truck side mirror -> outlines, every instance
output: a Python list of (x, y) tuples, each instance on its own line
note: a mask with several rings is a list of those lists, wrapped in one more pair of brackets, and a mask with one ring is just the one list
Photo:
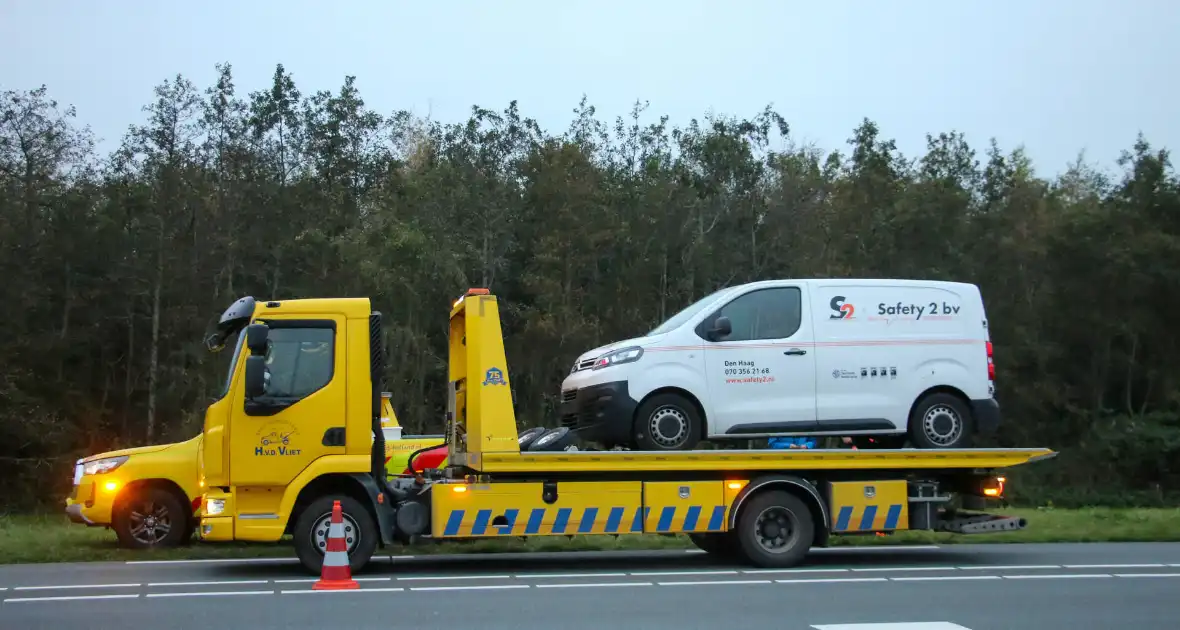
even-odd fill
[(267, 349), (267, 345), (269, 329), (265, 324), (251, 324), (246, 329), (246, 344), (253, 355), (265, 355)]
[(724, 316), (721, 316), (716, 319), (712, 328), (709, 332), (710, 339), (715, 340), (728, 336), (732, 333), (732, 325), (730, 319)]
[(245, 372), (244, 377), (245, 391), (245, 395), (248, 400), (259, 398), (264, 395), (266, 387), (266, 360), (264, 355), (257, 354), (246, 357), (245, 361)]

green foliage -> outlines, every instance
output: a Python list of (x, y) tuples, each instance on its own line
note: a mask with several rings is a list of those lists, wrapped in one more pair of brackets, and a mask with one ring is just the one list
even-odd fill
[(961, 280), (980, 284), (987, 304), (1006, 424), (996, 444), (1061, 448), (1060, 460), (1013, 473), (1015, 498), (1023, 503), (1155, 505), (1175, 502), (1180, 484), (1180, 347), (1169, 313), (1177, 312), (1180, 277), (1180, 185), (1166, 153), (1138, 137), (1112, 176), (1079, 161), (1055, 178), (1039, 177), (1020, 148), (1005, 153), (993, 141), (981, 157), (957, 131), (929, 135), (923, 156), (903, 156), (872, 120), (864, 119), (841, 151), (798, 146), (786, 121), (768, 108), (748, 118), (713, 116), (676, 128), (637, 102), (630, 115), (609, 124), (583, 99), (565, 133), (543, 131), (511, 102), (502, 112), (475, 107), (463, 123), (441, 124), (398, 111), (386, 117), (367, 106), (352, 76), (337, 90), (303, 94), (281, 64), (266, 89), (244, 94), (235, 86), (230, 65), (220, 64), (207, 91), (179, 75), (156, 87), (143, 118), (110, 156), (96, 156), (89, 132), (41, 89), (0, 93), (0, 312), (8, 333), (0, 351), (0, 472), (8, 480), (0, 505), (56, 504), (68, 487), (72, 459), (97, 450), (187, 438), (199, 430), (206, 400), (221, 387), (226, 358), (206, 355), (200, 340), (223, 308), (237, 297), (369, 296), (388, 317), (389, 385), (408, 432), (439, 432), (445, 406), (446, 312), (453, 298), (470, 286), (488, 286), (502, 298), (508, 352), (522, 423), (553, 424), (559, 384), (578, 352), (645, 331), (693, 300), (724, 285), (774, 277), (885, 276)]

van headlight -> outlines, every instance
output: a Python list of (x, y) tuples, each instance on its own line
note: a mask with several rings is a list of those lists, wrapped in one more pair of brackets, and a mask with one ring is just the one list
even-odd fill
[(116, 469), (128, 460), (128, 456), (119, 456), (99, 459), (87, 462), (83, 464), (83, 473), (86, 475), (92, 475), (108, 473)]
[(617, 350), (616, 350), (598, 357), (593, 365), (593, 369), (597, 370), (615, 365), (634, 362), (640, 359), (643, 354), (643, 349), (640, 347), (631, 347)]

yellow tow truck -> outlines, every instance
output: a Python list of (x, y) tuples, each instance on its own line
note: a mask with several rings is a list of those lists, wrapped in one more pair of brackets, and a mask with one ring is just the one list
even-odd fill
[[(205, 541), (277, 541), (288, 533), (306, 570), (319, 573), (333, 501), (341, 501), (352, 571), (363, 568), (379, 546), (429, 539), (576, 535), (686, 534), (703, 550), (761, 567), (785, 567), (800, 563), (810, 547), (827, 545), (830, 537), (921, 530), (973, 533), (1018, 530), (1027, 525), (1023, 519), (985, 513), (987, 503), (1004, 495), (1004, 470), (1057, 455), (1049, 449), (722, 450), (673, 452), (579, 451), (568, 428), (517, 430), (496, 295), (474, 288), (455, 301), (450, 312), (446, 466), (392, 478), (382, 473), (378, 401), (385, 356), (380, 343), (381, 317), (364, 297), (260, 302), (244, 297), (224, 311), (212, 346), (244, 329), (241, 359), (232, 361), (229, 394), (207, 410), (200, 473), (205, 490), (198, 537)], [(260, 441), (274, 433), (285, 437), (281, 444)]]
[[(198, 460), (203, 433), (182, 442), (136, 447), (94, 454), (75, 461), (72, 490), (65, 500), (65, 511), (71, 522), (92, 527), (105, 527), (113, 530), (120, 545), (132, 549), (174, 547), (190, 541), (198, 523), (201, 492), (198, 476)], [(391, 402), (391, 394), (383, 391), (381, 421), (385, 444), (385, 467), (387, 475), (396, 476), (406, 470), (410, 456), (419, 451), (441, 445), (443, 435), (403, 436)]]

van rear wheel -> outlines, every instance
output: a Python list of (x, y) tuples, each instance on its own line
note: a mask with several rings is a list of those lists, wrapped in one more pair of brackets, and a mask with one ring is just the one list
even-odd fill
[(917, 448), (928, 449), (949, 449), (970, 448), (974, 425), (970, 412), (965, 403), (958, 397), (947, 393), (937, 392), (922, 398), (916, 406), (909, 420), (909, 433), (912, 441)]
[(693, 449), (701, 439), (702, 431), (702, 422), (695, 405), (687, 397), (674, 393), (664, 393), (653, 396), (645, 401), (637, 410), (633, 427), (634, 442), (641, 451), (681, 451)]

